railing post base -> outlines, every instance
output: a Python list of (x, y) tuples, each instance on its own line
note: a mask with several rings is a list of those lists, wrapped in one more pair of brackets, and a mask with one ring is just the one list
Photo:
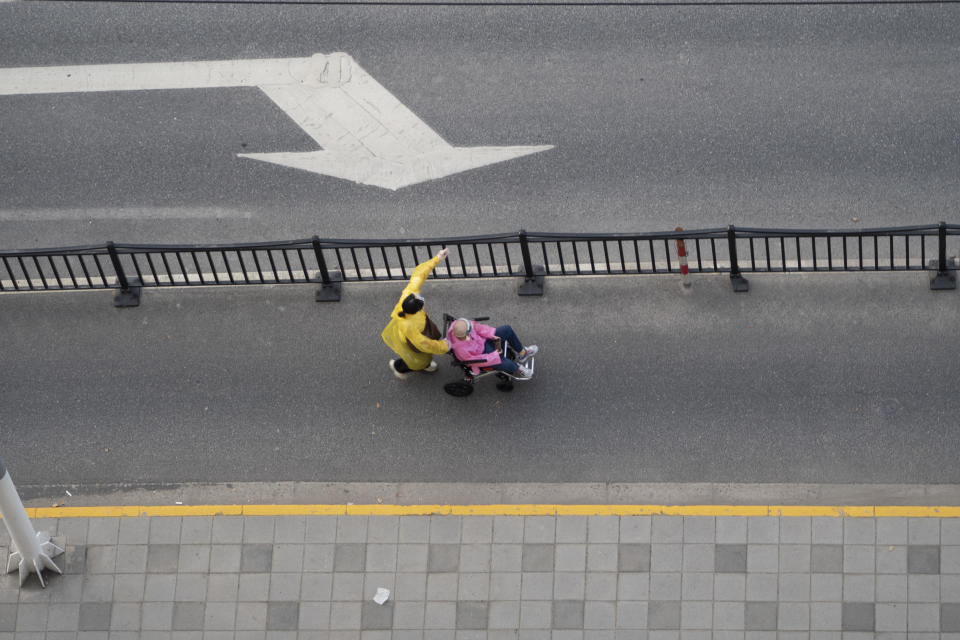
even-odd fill
[(734, 292), (749, 292), (749, 286), (748, 282), (741, 274), (735, 274), (730, 276), (732, 288)]
[(137, 307), (140, 305), (141, 285), (132, 284), (124, 289), (120, 289), (114, 296), (113, 306), (119, 308)]
[[(930, 285), (930, 290), (951, 290), (956, 288), (956, 276), (954, 270), (938, 270), (935, 276), (931, 278)], [(956, 264), (953, 258), (946, 258), (946, 266), (950, 269), (956, 269)], [(928, 264), (930, 270), (937, 269), (939, 263), (935, 260), (931, 260)]]
[(545, 268), (540, 265), (533, 265), (534, 277), (525, 277), (518, 289), (518, 295), (523, 296), (542, 296), (544, 292)]
[[(334, 270), (329, 272), (329, 276), (330, 282), (322, 284), (320, 289), (316, 290), (315, 301), (320, 302), (333, 302), (340, 301), (342, 288), (341, 287), (341, 275), (339, 271)], [(315, 278), (322, 279), (319, 271)]]

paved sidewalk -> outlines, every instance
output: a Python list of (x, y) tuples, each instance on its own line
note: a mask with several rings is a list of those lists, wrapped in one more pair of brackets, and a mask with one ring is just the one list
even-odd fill
[[(20, 589), (15, 573), (0, 579), (0, 639), (245, 638), (400, 640), (573, 640), (841, 638), (960, 638), (960, 518), (908, 518), (634, 516), (447, 516), (245, 516), (65, 518), (34, 521), (37, 529), (65, 538), (67, 553), (58, 559), (66, 575), (51, 575), (46, 590), (33, 577)], [(378, 587), (390, 589), (390, 599), (382, 607), (371, 600)], [(9, 541), (0, 527), (0, 550), (5, 558)]]

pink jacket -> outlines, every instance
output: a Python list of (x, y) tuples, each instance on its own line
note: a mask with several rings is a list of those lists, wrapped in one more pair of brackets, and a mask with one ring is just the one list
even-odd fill
[(447, 334), (447, 341), (457, 359), (461, 361), (472, 360), (483, 360), (471, 365), (471, 369), (474, 374), (479, 373), (481, 367), (496, 365), (501, 362), (500, 354), (495, 351), (484, 354), (486, 339), (495, 339), (495, 328), (478, 322), (473, 322), (473, 331), (463, 340), (454, 336), (452, 322)]

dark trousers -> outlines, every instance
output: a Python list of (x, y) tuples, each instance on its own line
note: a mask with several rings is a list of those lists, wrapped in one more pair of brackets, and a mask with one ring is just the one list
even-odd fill
[[(522, 344), (514, 331), (510, 325), (504, 325), (496, 328), (495, 335), (508, 344), (518, 353), (523, 349)], [(502, 371), (513, 374), (518, 371), (519, 366), (513, 361), (501, 356), (501, 363), (492, 366), (493, 369)], [(488, 339), (485, 343), (484, 353), (492, 353), (496, 348), (494, 341)]]
[(393, 364), (395, 370), (399, 373), (408, 373), (412, 371), (406, 364), (403, 359), (398, 357)]

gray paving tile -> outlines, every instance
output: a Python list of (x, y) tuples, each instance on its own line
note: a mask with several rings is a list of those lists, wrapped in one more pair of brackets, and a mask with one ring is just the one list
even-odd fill
[(810, 544), (812, 541), (812, 519), (809, 517), (780, 517), (780, 535), (779, 542), (782, 544)]
[(331, 603), (330, 628), (333, 631), (342, 631), (351, 630), (359, 632), (361, 621), (361, 603), (357, 602), (335, 602)]
[(715, 572), (720, 573), (739, 573), (746, 572), (747, 568), (747, 545), (735, 543), (715, 544), (714, 554), (715, 564)]
[[(275, 573), (270, 574), (269, 600), (274, 601), (292, 601), (300, 599), (301, 573)], [(337, 575), (345, 575), (343, 574), (334, 574)]]
[(625, 572), (649, 572), (651, 567), (651, 545), (644, 543), (621, 543), (618, 548), (617, 561), (617, 570), (622, 573)]
[(205, 606), (203, 627), (205, 630), (220, 631), (226, 631), (235, 629), (236, 615), (238, 606), (236, 602), (207, 602)]
[(523, 572), (542, 572), (554, 570), (554, 561), (555, 545), (544, 543), (527, 543), (523, 545), (522, 554), (522, 562), (521, 567)]
[(956, 574), (960, 573), (960, 546), (950, 545), (941, 546), (941, 573), (946, 574)]
[(746, 596), (746, 576), (743, 574), (713, 574), (714, 588), (714, 600), (719, 601), (744, 601)]
[(787, 602), (806, 602), (810, 600), (811, 596), (810, 590), (811, 586), (809, 573), (784, 573), (779, 575), (778, 595), (780, 601)]
[[(603, 601), (587, 601), (583, 603), (583, 621), (582, 628), (594, 630), (615, 628), (616, 616), (616, 603)], [(557, 601), (554, 602), (554, 617), (556, 617), (557, 607)]]
[(611, 601), (616, 599), (617, 585), (617, 574), (613, 573), (589, 572), (586, 575), (585, 595), (587, 600), (606, 600)]
[[(16, 626), (17, 635), (20, 636), (20, 632), (41, 632), (45, 631), (48, 612), (48, 603), (21, 603), (18, 608)], [(105, 605), (99, 603), (85, 608), (89, 612), (91, 608), (97, 608)], [(91, 620), (98, 621), (100, 616), (86, 616), (87, 620)], [(109, 627), (109, 609), (106, 618), (107, 630)], [(95, 624), (93, 626), (100, 627)]]
[(88, 522), (88, 528), (87, 539), (98, 545), (116, 545), (119, 540), (119, 534), (120, 518), (112, 517), (105, 517), (103, 518), (91, 518)]
[(903, 603), (877, 603), (875, 609), (875, 626), (877, 632), (896, 632), (905, 633), (907, 630), (907, 605)]
[[(647, 573), (620, 573), (618, 576), (617, 599), (630, 601), (647, 600), (650, 595), (650, 575)], [(572, 598), (564, 595), (564, 599), (574, 599)]]
[(647, 616), (649, 629), (654, 630), (667, 630), (680, 628), (680, 617), (681, 609), (679, 601), (650, 601), (648, 604), (648, 611)]
[(584, 600), (555, 600), (552, 604), (552, 620), (551, 624), (554, 629), (584, 629)]
[(453, 573), (433, 573), (427, 575), (427, 600), (442, 601), (455, 601), (459, 582), (459, 578), (457, 574)]
[(426, 572), (428, 567), (428, 555), (429, 545), (425, 543), (398, 544), (397, 557), (397, 571), (402, 572)]
[(407, 602), (399, 601), (394, 603), (393, 624), (393, 629), (410, 630), (422, 630), (425, 616), (425, 603), (421, 601), (415, 601)]
[(85, 575), (83, 579), (82, 595), (81, 600), (84, 602), (109, 602), (113, 600), (114, 580), (114, 575)]
[(214, 516), (212, 521), (211, 530), (211, 542), (214, 544), (238, 544), (242, 542), (243, 538), (243, 516)]
[(456, 606), (456, 629), (479, 630), (487, 629), (488, 623), (488, 603), (484, 601), (476, 602), (458, 602)]
[(490, 577), (490, 600), (519, 600), (521, 596), (521, 585), (522, 573), (493, 572)]
[(521, 599), (526, 600), (553, 600), (553, 573), (547, 572), (526, 572), (522, 574), (521, 587)]
[(778, 607), (776, 602), (763, 602), (749, 601), (745, 603), (745, 629), (748, 631), (775, 631), (778, 627), (777, 615), (778, 613)]
[(304, 544), (303, 566), (303, 570), (307, 572), (332, 572), (334, 569), (335, 544)]
[(764, 544), (747, 544), (747, 573), (775, 573), (779, 570), (778, 557), (778, 548), (776, 545)]
[(940, 576), (936, 575), (914, 574), (908, 576), (908, 596), (910, 602), (936, 602), (940, 601)]
[(844, 558), (843, 561), (843, 569), (844, 573), (874, 573), (876, 566), (876, 554), (874, 545), (849, 544), (843, 547)]
[(493, 540), (494, 544), (515, 544), (523, 542), (524, 525), (524, 521), (523, 517), (515, 516), (494, 516)]
[[(179, 544), (180, 537), (181, 517), (151, 517), (150, 522), (149, 543), (151, 546), (157, 544)], [(88, 539), (91, 539), (88, 534)]]
[[(651, 542), (651, 516), (624, 516), (620, 518), (620, 528), (619, 539), (621, 543), (642, 543), (647, 544)], [(558, 521), (558, 542), (559, 540), (559, 533), (561, 524)], [(566, 520), (564, 517), (561, 521)]]
[(781, 544), (779, 547), (779, 567), (781, 572), (800, 573), (808, 573), (811, 569), (811, 546), (807, 544)]
[(587, 542), (595, 544), (602, 543), (609, 543), (616, 544), (619, 540), (620, 520), (618, 516), (588, 516), (588, 535)]
[(520, 627), (521, 631), (527, 629), (551, 629), (552, 625), (552, 601), (522, 601), (520, 612)]
[(651, 543), (668, 543), (677, 544), (682, 543), (683, 527), (683, 517), (669, 516), (653, 515), (651, 522)]
[(164, 631), (169, 632), (172, 628), (172, 620), (174, 603), (170, 602), (146, 602), (142, 604), (141, 617), (141, 629), (144, 631)]
[(875, 604), (871, 602), (844, 602), (842, 606), (842, 631), (869, 631), (871, 632), (875, 630)]
[(875, 590), (876, 580), (873, 574), (866, 575), (854, 574), (844, 574), (843, 579), (843, 600), (846, 602), (873, 602), (875, 599)]
[(751, 544), (775, 544), (779, 542), (779, 531), (780, 519), (776, 517), (748, 517), (748, 536), (747, 541)]
[(305, 529), (304, 543), (332, 543), (336, 542), (337, 528), (337, 516), (304, 516)]
[(182, 518), (180, 544), (210, 544), (212, 539), (212, 526), (213, 520), (212, 516), (193, 516)]
[(205, 605), (203, 602), (176, 602), (173, 607), (173, 630), (178, 631), (202, 630), (203, 626)]
[(238, 600), (242, 602), (249, 601), (267, 601), (269, 594), (270, 574), (264, 573), (239, 574)]
[(461, 539), (461, 518), (457, 516), (430, 516), (430, 543), (451, 544), (459, 544)]
[(267, 630), (296, 630), (299, 622), (299, 602), (271, 602), (267, 604)]
[(878, 546), (876, 559), (877, 561), (876, 569), (877, 573), (888, 573), (905, 574), (907, 571), (907, 545), (888, 545), (886, 546)]
[(585, 595), (585, 574), (582, 572), (554, 572), (553, 596), (555, 600), (563, 600), (584, 599)]
[(522, 554), (522, 545), (518, 544), (493, 544), (491, 548), (491, 570), (494, 571), (512, 572), (521, 570)]
[(941, 575), (941, 597), (944, 602), (960, 602), (960, 576), (954, 575)]
[[(267, 605), (265, 602), (247, 602), (238, 604), (236, 613), (235, 626), (238, 631), (263, 631), (266, 629)], [(327, 617), (322, 628), (327, 630), (329, 615), (329, 603), (323, 603), (327, 610)], [(305, 603), (302, 607), (315, 603)]]
[(713, 602), (713, 625), (716, 630), (745, 630), (745, 602)]
[(467, 601), (485, 601), (489, 599), (489, 590), (490, 574), (486, 573), (459, 573), (458, 600)]
[(519, 628), (520, 622), (520, 601), (490, 601), (489, 603), (487, 628), (491, 630), (510, 629), (515, 630)]
[(812, 525), (812, 544), (841, 544), (844, 542), (843, 535), (843, 518), (823, 517), (814, 517), (811, 519)]
[(913, 638), (915, 632), (938, 632), (940, 628), (939, 613), (940, 615), (940, 608), (938, 604), (917, 603), (917, 604), (912, 603), (908, 605), (908, 628)]
[(810, 627), (812, 631), (840, 631), (842, 627), (842, 603), (838, 602), (812, 602), (810, 605)]
[(360, 573), (333, 573), (332, 600), (337, 601), (344, 601), (359, 600), (363, 598), (363, 582), (364, 574)]
[(835, 544), (813, 544), (811, 550), (811, 571), (814, 573), (841, 573), (843, 570), (843, 545)]
[(528, 543), (555, 543), (556, 539), (555, 534), (557, 517), (551, 516), (526, 516), (524, 519), (524, 532), (523, 542)]
[(463, 519), (461, 522), (461, 542), (467, 544), (490, 544), (493, 540), (493, 516), (472, 516)]
[[(49, 608), (46, 627), (47, 637), (50, 638), (52, 632), (57, 632), (61, 631), (75, 634), (79, 628), (79, 615), (80, 603), (58, 603), (56, 604), (51, 604)], [(139, 605), (137, 605), (137, 629), (139, 629)], [(3, 624), (0, 624), (0, 630), (9, 630), (3, 628)], [(2, 614), (0, 614), (0, 620), (2, 620)]]
[(908, 544), (913, 545), (940, 545), (940, 523), (938, 518), (910, 518), (908, 521)]
[(716, 543), (721, 544), (746, 544), (747, 540), (747, 520), (742, 517), (736, 517), (725, 516), (716, 518)]
[(87, 545), (86, 550), (85, 573), (104, 573), (111, 574), (115, 573), (117, 548), (115, 545), (106, 546), (94, 545), (95, 546)]
[(651, 543), (651, 571), (655, 572), (682, 571), (682, 554), (683, 544)]
[(587, 571), (616, 571), (618, 563), (618, 544), (587, 544)]
[(906, 545), (908, 542), (908, 518), (877, 518), (876, 534), (878, 546), (889, 545)]
[(149, 573), (174, 573), (177, 571), (179, 559), (179, 544), (150, 544), (148, 548), (147, 564), (146, 571)]
[[(86, 546), (82, 544), (76, 545), (68, 544), (65, 548), (65, 565), (63, 568), (65, 574), (81, 574), (85, 573)], [(7, 557), (5, 553), (2, 557)]]
[(564, 516), (557, 519), (556, 523), (555, 538), (557, 544), (585, 544), (587, 541), (587, 526), (588, 518), (585, 516)]
[(706, 543), (694, 543), (692, 544), (684, 544), (682, 552), (683, 556), (682, 561), (682, 568), (684, 572), (714, 572), (715, 566), (714, 545)]
[[(426, 599), (426, 583), (427, 577), (425, 573), (397, 573), (395, 579), (395, 591), (392, 597), (398, 601), (408, 600), (413, 601), (422, 601)], [(302, 590), (306, 591), (306, 581)]]
[(239, 575), (235, 573), (231, 574), (211, 574), (208, 579), (206, 598), (207, 601), (216, 602), (237, 602), (239, 585)]
[(713, 517), (696, 516), (698, 517), (683, 517), (683, 541), (685, 544), (692, 543), (715, 543), (716, 519)]
[(204, 602), (208, 584), (208, 575), (204, 574), (178, 574), (174, 599), (176, 601), (185, 601)]
[(427, 570), (432, 573), (439, 573), (456, 572), (459, 568), (459, 557), (460, 549), (458, 544), (438, 544), (430, 543), (428, 551), (428, 555)]
[(12, 632), (16, 630), (17, 604), (8, 603), (0, 604), (0, 632)]
[(907, 549), (907, 572), (913, 574), (934, 574), (939, 573), (940, 567), (940, 547), (933, 545), (914, 545), (910, 544)]
[(842, 518), (843, 526), (843, 544), (876, 544), (876, 523), (874, 519), (866, 518)]
[(143, 596), (143, 600), (147, 602), (156, 601), (174, 601), (176, 582), (177, 577), (176, 574), (147, 574), (145, 580), (145, 584)]
[(557, 544), (555, 548), (555, 567), (556, 571), (585, 571), (586, 567), (586, 544)]
[(461, 544), (460, 549), (459, 570), (467, 572), (490, 572), (491, 544)]
[(633, 629), (634, 630), (646, 630), (648, 626), (648, 603), (644, 601), (628, 601), (622, 600), (617, 603), (616, 624), (618, 629), (617, 633), (617, 637), (636, 637), (632, 634), (627, 634), (623, 630)]
[(272, 544), (274, 541), (274, 533), (276, 518), (269, 516), (258, 516), (256, 517), (245, 517), (242, 542), (248, 544)]
[(681, 628), (685, 630), (706, 630), (711, 629), (712, 625), (713, 611), (713, 603), (708, 601), (681, 601)]
[(895, 602), (906, 603), (908, 599), (907, 576), (905, 575), (876, 575), (876, 602)]
[(342, 542), (335, 545), (334, 558), (334, 572), (361, 572), (365, 569), (366, 547), (365, 543)]
[(425, 608), (425, 614), (424, 629), (442, 629), (451, 630), (456, 629), (456, 624), (457, 606), (455, 602), (435, 602), (427, 601)]
[(145, 584), (145, 576), (142, 572), (138, 574), (125, 574), (115, 576), (114, 583), (113, 600), (119, 602), (139, 602), (143, 600)]
[(960, 603), (940, 603), (940, 631), (945, 632), (956, 632), (960, 633)]
[(146, 569), (148, 547), (144, 544), (140, 545), (118, 545), (115, 565), (116, 573), (144, 573)]
[(394, 603), (389, 601), (381, 605), (371, 601), (366, 601), (362, 603), (361, 612), (361, 630), (388, 630), (393, 628), (394, 607)]
[(810, 629), (809, 607), (809, 603), (780, 602), (778, 605), (778, 629), (790, 631), (806, 631)]
[(681, 594), (682, 600), (694, 600), (709, 601), (713, 599), (713, 580), (714, 574), (702, 572), (695, 572), (693, 573), (683, 573), (681, 579)]
[(661, 601), (680, 600), (682, 591), (682, 574), (678, 572), (671, 572), (667, 573), (650, 573), (650, 599)]
[[(303, 564), (304, 550), (304, 545), (291, 543), (273, 544), (271, 567), (271, 572), (280, 573), (303, 572), (304, 568)], [(279, 521), (278, 526), (283, 522)]]

